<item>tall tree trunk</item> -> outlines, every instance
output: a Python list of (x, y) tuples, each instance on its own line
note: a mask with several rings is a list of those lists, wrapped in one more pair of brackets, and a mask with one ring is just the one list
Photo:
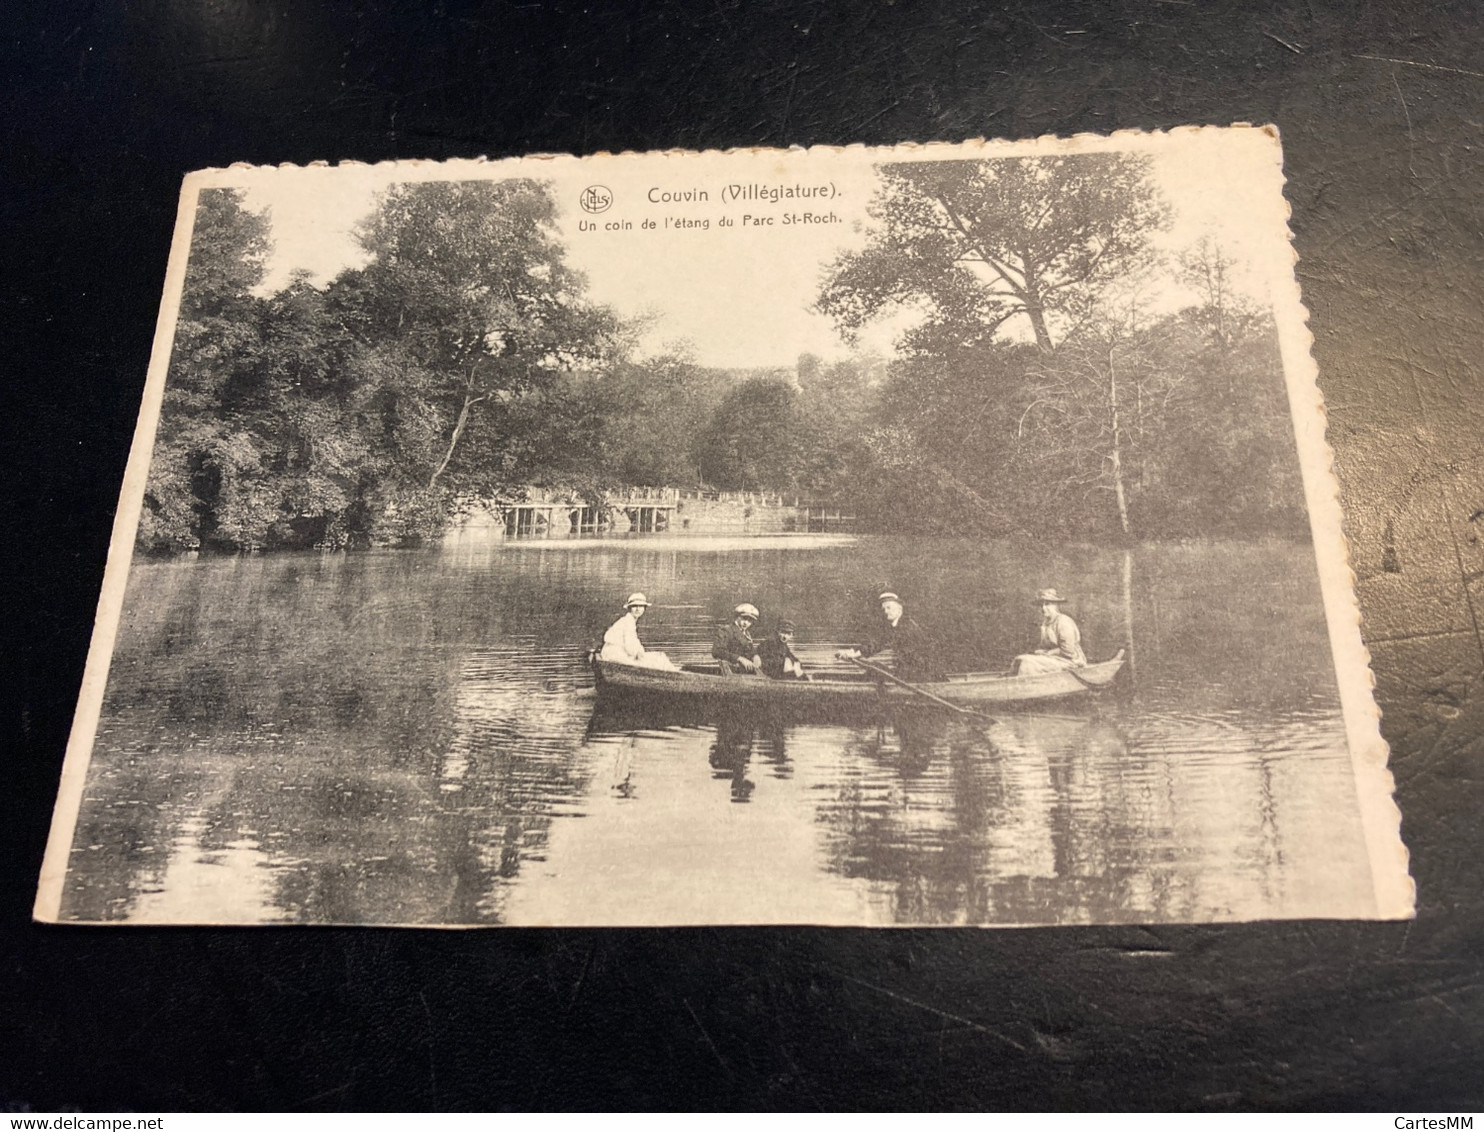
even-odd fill
[(1137, 679), (1137, 669), (1135, 658), (1133, 603), (1133, 588), (1132, 584), (1133, 564), (1132, 547), (1126, 547), (1123, 558), (1122, 571), (1122, 596), (1124, 619), (1124, 645), (1127, 655), (1126, 670), (1131, 681)]
[(1108, 353), (1110, 424), (1112, 448), (1110, 460), (1115, 498), (1122, 532), (1127, 537), (1130, 532), (1130, 526), (1122, 462), (1123, 437), (1119, 411), (1117, 377), (1114, 360), (1114, 353), (1111, 348)]
[(485, 396), (475, 397), (467, 393), (456, 421), (445, 455), (430, 477), (428, 485), (430, 489), (436, 486), (438, 480), (449, 464), (468, 423), (472, 406), (485, 399)]
[(1025, 309), (1030, 320), (1035, 334), (1037, 345), (1044, 353), (1052, 350), (1053, 344), (1045, 319), (1044, 309), (1040, 306), (1027, 303)]

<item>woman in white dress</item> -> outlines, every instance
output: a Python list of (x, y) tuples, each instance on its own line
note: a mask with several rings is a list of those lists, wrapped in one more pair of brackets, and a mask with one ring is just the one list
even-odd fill
[(1065, 601), (1054, 588), (1038, 591), (1036, 599), (1041, 609), (1042, 617), (1039, 629), (1039, 646), (1034, 652), (1017, 656), (1012, 668), (1012, 675), (1028, 675), (1051, 672), (1085, 666), (1087, 662), (1080, 640), (1080, 631), (1072, 618), (1061, 611), (1060, 607)]
[(664, 652), (646, 650), (639, 638), (637, 631), (637, 622), (651, 604), (643, 593), (637, 592), (630, 595), (625, 604), (625, 613), (605, 632), (599, 660), (657, 669), (676, 670)]

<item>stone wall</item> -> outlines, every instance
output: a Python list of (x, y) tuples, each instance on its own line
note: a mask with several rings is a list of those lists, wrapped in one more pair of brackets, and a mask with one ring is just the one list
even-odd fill
[(709, 533), (777, 533), (803, 529), (799, 510), (792, 498), (746, 493), (721, 493), (719, 498), (680, 498), (676, 500), (671, 526), (672, 532)]

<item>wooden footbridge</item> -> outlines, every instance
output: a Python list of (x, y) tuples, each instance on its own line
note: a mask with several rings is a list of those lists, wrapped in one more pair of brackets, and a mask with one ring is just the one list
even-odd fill
[(815, 532), (852, 530), (856, 517), (850, 504), (831, 500), (822, 501), (762, 492), (709, 491), (702, 489), (619, 489), (598, 503), (572, 498), (567, 492), (554, 489), (528, 488), (516, 499), (466, 500), (467, 527), (491, 528), (508, 538), (561, 538), (620, 533), (648, 534), (682, 530), (697, 533), (743, 530), (759, 532)]

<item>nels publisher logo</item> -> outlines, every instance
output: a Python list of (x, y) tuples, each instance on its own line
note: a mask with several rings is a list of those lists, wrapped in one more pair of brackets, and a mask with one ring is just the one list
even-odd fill
[(600, 185), (593, 185), (583, 190), (579, 197), (579, 203), (584, 210), (591, 214), (601, 213), (607, 210), (613, 202), (613, 193), (607, 188)]

